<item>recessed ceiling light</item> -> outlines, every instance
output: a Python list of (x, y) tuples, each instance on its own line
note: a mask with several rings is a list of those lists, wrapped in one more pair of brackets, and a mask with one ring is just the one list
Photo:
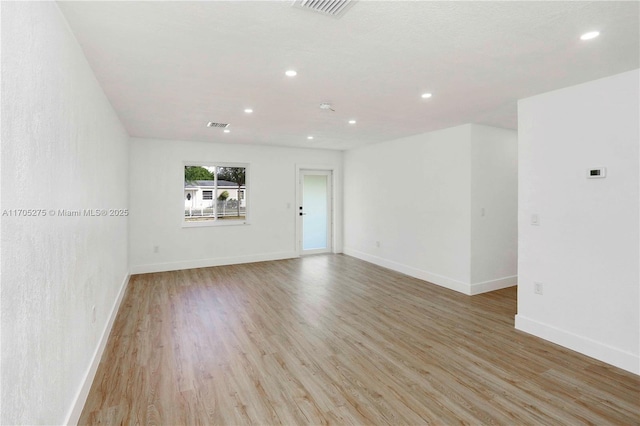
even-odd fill
[(286, 76), (291, 77), (293, 77), (297, 75), (297, 72), (294, 70), (288, 70), (285, 72)]
[(430, 93), (424, 93), (420, 96), (424, 99), (427, 99), (432, 97), (432, 94)]
[(356, 120), (349, 120), (348, 123), (351, 124), (356, 124)]
[(588, 32), (582, 35), (581, 35), (580, 39), (583, 40), (588, 40), (593, 39), (599, 36), (600, 33), (597, 31), (590, 31), (592, 32)]
[(228, 129), (224, 129), (223, 132), (226, 133), (230, 133), (230, 130)]
[(249, 108), (248, 108), (243, 111), (246, 113), (253, 113), (253, 109)]
[(310, 140), (314, 139), (314, 137), (312, 136), (307, 136), (307, 139)]

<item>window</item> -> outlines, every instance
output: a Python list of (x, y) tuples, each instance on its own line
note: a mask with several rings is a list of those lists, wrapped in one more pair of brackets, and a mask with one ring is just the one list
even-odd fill
[(187, 163), (184, 166), (184, 211), (183, 226), (198, 226), (236, 224), (247, 224), (248, 201), (247, 182), (248, 164), (209, 164)]

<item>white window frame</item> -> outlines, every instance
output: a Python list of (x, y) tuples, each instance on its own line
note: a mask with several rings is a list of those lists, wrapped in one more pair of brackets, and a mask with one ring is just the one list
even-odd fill
[[(180, 213), (181, 215), (181, 225), (183, 228), (204, 227), (228, 226), (249, 225), (250, 203), (250, 193), (249, 189), (250, 183), (250, 163), (207, 162), (205, 161), (183, 161), (181, 170), (182, 186), (182, 201)], [(245, 183), (243, 188), (245, 205), (245, 214), (244, 219), (226, 219), (222, 220), (214, 218), (208, 220), (194, 221), (186, 221), (184, 203), (185, 199), (184, 192), (184, 169), (188, 166), (215, 167), (236, 167), (245, 169)], [(213, 192), (212, 198), (214, 202), (214, 216), (217, 209), (217, 195), (218, 189), (217, 182), (218, 178), (216, 170), (215, 176), (214, 185), (211, 189)], [(241, 201), (238, 195), (238, 203)]]

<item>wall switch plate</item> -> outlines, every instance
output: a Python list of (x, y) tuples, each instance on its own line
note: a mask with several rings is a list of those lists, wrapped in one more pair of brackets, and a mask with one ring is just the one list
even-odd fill
[(543, 293), (543, 283), (539, 282), (534, 282), (534, 293), (540, 295), (544, 294)]
[(538, 214), (532, 214), (531, 217), (531, 225), (539, 226), (540, 224), (540, 219)]

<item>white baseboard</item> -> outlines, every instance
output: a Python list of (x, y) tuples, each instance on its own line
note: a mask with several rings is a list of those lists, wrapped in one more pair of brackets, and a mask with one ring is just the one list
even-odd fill
[(517, 285), (518, 276), (514, 275), (510, 276), (492, 280), (471, 284), (470, 289), (470, 295), (475, 295), (488, 292), (510, 287)]
[(81, 386), (74, 399), (74, 401), (64, 424), (69, 425), (77, 425), (83, 409), (104, 351), (113, 325), (126, 290), (130, 277), (128, 273), (123, 281), (104, 328), (95, 350), (90, 364), (86, 372)]
[(203, 259), (151, 264), (135, 265), (131, 267), (131, 274), (136, 274), (162, 272), (189, 269), (218, 266), (247, 263), (288, 259), (300, 257), (296, 252), (281, 252), (279, 253), (273, 253), (232, 257)]
[(640, 356), (602, 343), (555, 327), (520, 315), (516, 315), (515, 320), (515, 328), (519, 330), (533, 335), (599, 360), (635, 374), (640, 375)]
[(345, 247), (344, 254), (408, 275), (467, 295), (475, 295), (517, 285), (517, 275), (471, 284), (463, 282), (444, 276), (416, 268), (393, 261), (365, 253), (351, 248)]
[(404, 274), (456, 291), (460, 292), (467, 295), (471, 295), (471, 288), (469, 284), (444, 276), (419, 269), (393, 261), (372, 255), (350, 248), (345, 247), (343, 251), (345, 254)]

